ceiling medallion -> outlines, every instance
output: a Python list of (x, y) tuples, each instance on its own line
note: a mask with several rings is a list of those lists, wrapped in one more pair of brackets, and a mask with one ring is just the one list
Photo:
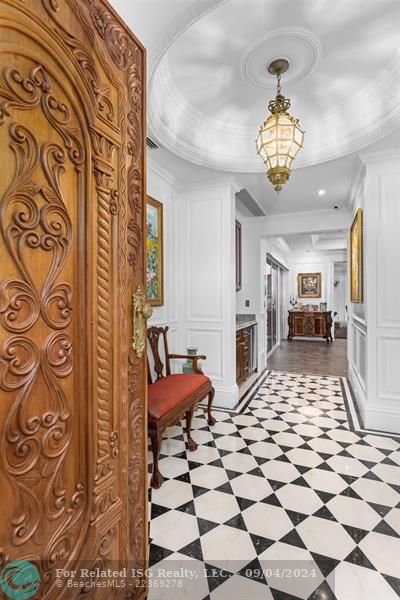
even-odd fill
[(271, 62), (268, 67), (268, 72), (277, 77), (277, 93), (275, 100), (271, 100), (268, 105), (271, 114), (260, 127), (258, 137), (256, 141), (257, 152), (262, 158), (267, 168), (267, 175), (275, 190), (279, 193), (290, 177), (292, 162), (303, 145), (304, 133), (299, 124), (299, 120), (287, 113), (290, 106), (290, 99), (281, 95), (281, 87), (280, 83), (282, 74), (288, 70), (289, 66), (288, 59), (280, 58)]

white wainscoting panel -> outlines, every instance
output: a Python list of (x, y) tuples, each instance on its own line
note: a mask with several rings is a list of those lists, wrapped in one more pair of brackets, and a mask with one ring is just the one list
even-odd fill
[(207, 360), (202, 364), (203, 372), (213, 379), (213, 381), (223, 381), (224, 377), (224, 363), (223, 359), (224, 353), (224, 348), (223, 331), (220, 329), (199, 329), (191, 328), (187, 330), (187, 346), (197, 347), (199, 354), (203, 354), (207, 356)]
[(396, 337), (387, 335), (386, 336), (380, 335), (377, 340), (377, 355), (378, 359), (377, 378), (377, 391), (378, 401), (385, 400), (398, 400), (400, 397), (400, 337)]

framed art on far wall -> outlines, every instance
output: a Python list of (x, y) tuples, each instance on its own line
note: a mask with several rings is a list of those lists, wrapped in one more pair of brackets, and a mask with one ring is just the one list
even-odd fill
[(356, 213), (350, 229), (350, 299), (351, 303), (359, 304), (363, 303), (363, 233), (362, 210), (360, 207)]
[(321, 298), (321, 273), (298, 273), (298, 298)]
[(147, 195), (146, 206), (146, 247), (147, 269), (146, 273), (147, 299), (150, 304), (154, 306), (162, 306), (164, 301), (163, 286), (163, 207), (162, 203), (148, 196)]

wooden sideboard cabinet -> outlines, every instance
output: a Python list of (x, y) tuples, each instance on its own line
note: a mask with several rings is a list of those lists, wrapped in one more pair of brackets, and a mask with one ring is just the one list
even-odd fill
[(290, 340), (294, 337), (320, 337), (325, 338), (328, 343), (333, 341), (332, 334), (332, 316), (331, 311), (318, 312), (298, 311), (288, 311), (288, 325), (289, 329), (288, 336), (288, 340)]

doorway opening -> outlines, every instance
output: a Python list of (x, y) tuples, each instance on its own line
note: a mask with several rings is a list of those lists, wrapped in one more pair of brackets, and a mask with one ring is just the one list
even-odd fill
[(266, 257), (265, 270), (264, 304), (266, 328), (266, 351), (267, 359), (276, 349), (285, 337), (285, 299), (287, 291), (287, 281), (288, 269), (268, 253)]
[(264, 303), (265, 315), (265, 351), (267, 359), (267, 369), (296, 373), (347, 376), (347, 307), (348, 289), (347, 266), (347, 230), (334, 230), (329, 232), (313, 232), (287, 235), (278, 238), (282, 262), (273, 253), (278, 239), (268, 239), (265, 263)]

